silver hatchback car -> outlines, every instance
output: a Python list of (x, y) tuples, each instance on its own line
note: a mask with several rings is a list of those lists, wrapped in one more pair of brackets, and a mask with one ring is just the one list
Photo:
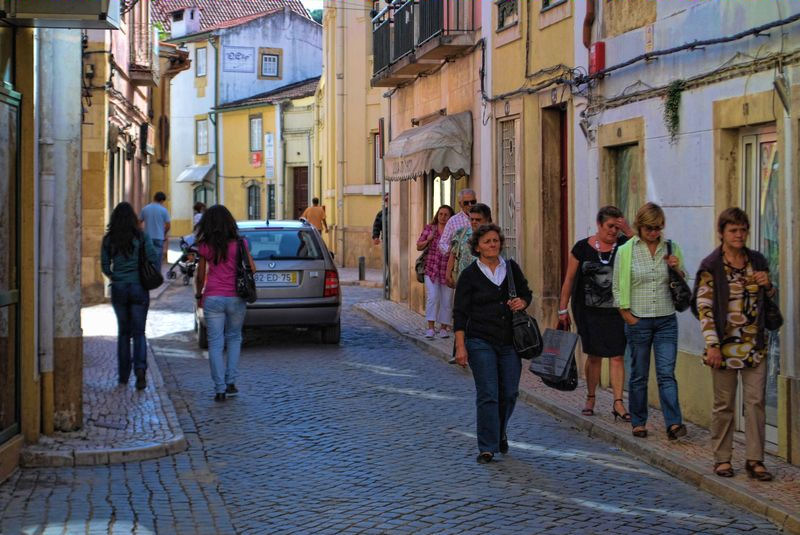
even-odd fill
[[(338, 344), (340, 340), (340, 326), (341, 296), (338, 273), (333, 258), (315, 227), (303, 221), (285, 220), (281, 221), (247, 221), (238, 223), (239, 231), (247, 242), (257, 270), (254, 275), (257, 288), (257, 301), (247, 305), (244, 327), (263, 327), (284, 326), (321, 328), (323, 343)], [(196, 334), (201, 348), (207, 348), (207, 332), (202, 308), (196, 308), (195, 316)]]

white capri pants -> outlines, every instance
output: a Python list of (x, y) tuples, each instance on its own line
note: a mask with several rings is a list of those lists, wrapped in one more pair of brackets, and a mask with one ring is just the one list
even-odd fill
[(454, 290), (445, 284), (436, 283), (431, 280), (429, 276), (425, 275), (426, 301), (426, 320), (437, 322), (440, 324), (449, 325), (453, 324), (452, 318), (453, 296)]

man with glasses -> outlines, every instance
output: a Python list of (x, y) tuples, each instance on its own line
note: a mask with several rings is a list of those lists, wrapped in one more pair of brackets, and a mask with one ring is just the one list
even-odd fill
[(451, 242), (455, 233), (460, 229), (470, 226), (469, 211), (477, 202), (476, 195), (473, 189), (462, 189), (458, 195), (458, 199), (461, 210), (449, 219), (445, 227), (439, 242), (440, 251), (444, 254), (448, 254)]

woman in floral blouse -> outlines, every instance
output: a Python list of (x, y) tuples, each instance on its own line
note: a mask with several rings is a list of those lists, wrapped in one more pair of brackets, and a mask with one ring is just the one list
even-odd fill
[(696, 312), (700, 320), (706, 347), (704, 363), (711, 368), (714, 396), (711, 428), (713, 453), (715, 457), (714, 472), (721, 477), (731, 477), (735, 474), (731, 463), (733, 440), (735, 403), (738, 377), (741, 373), (745, 419), (746, 459), (745, 466), (749, 478), (767, 482), (773, 477), (763, 464), (765, 438), (765, 403), (766, 363), (761, 364), (765, 357), (766, 337), (764, 322), (765, 295), (771, 297), (776, 291), (770, 282), (768, 264), (763, 255), (746, 247), (750, 225), (748, 215), (740, 208), (729, 208), (721, 213), (718, 220), (718, 231), (723, 243), (703, 261), (696, 277), (695, 296)]
[(425, 265), (426, 315), (428, 326), (425, 336), (433, 339), (437, 334), (434, 328), (437, 321), (441, 324), (438, 334), (441, 338), (448, 338), (452, 317), (453, 288), (448, 287), (446, 277), (448, 254), (442, 252), (439, 246), (439, 242), (447, 222), (454, 213), (453, 209), (448, 205), (442, 205), (437, 211), (436, 215), (431, 223), (425, 226), (417, 242), (417, 251), (427, 250)]

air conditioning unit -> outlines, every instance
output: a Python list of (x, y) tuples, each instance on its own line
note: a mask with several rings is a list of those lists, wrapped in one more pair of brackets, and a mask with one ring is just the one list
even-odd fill
[(92, 29), (120, 29), (120, 0), (0, 0), (0, 19), (11, 25), (25, 27)]

